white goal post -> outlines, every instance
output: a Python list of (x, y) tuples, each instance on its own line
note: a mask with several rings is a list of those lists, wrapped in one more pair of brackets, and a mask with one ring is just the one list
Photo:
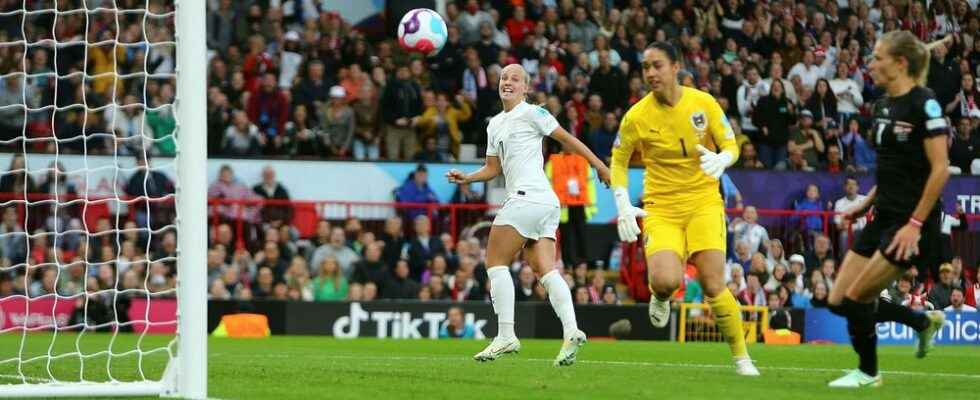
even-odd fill
[[(147, 111), (171, 107), (176, 124), (173, 133), (166, 138), (146, 138), (141, 131), (138, 135), (152, 143), (168, 140), (176, 141), (174, 165), (176, 171), (175, 194), (176, 221), (177, 241), (176, 256), (168, 259), (176, 262), (176, 339), (164, 346), (148, 351), (140, 347), (124, 353), (115, 353), (113, 345), (121, 327), (131, 323), (119, 321), (119, 311), (110, 327), (113, 336), (108, 348), (93, 354), (82, 351), (76, 341), (76, 352), (58, 354), (52, 353), (59, 330), (85, 332), (96, 328), (84, 321), (68, 327), (57, 321), (52, 307), (50, 314), (51, 324), (33, 328), (4, 329), (0, 321), (0, 334), (21, 334), (18, 356), (0, 362), (15, 365), (16, 374), (0, 376), (17, 382), (9, 384), (0, 383), (0, 397), (160, 396), (193, 399), (207, 399), (207, 199), (206, 48), (205, 35), (207, 0), (164, 0), (174, 6), (172, 14), (151, 16), (155, 18), (172, 18), (175, 53), (176, 94), (172, 105), (149, 107), (144, 96), (142, 105), (144, 127)], [(87, 36), (89, 19), (95, 13), (116, 14), (116, 37), (111, 44), (115, 56), (117, 48), (144, 46), (146, 60), (155, 45), (145, 30), (152, 0), (139, 1), (145, 6), (142, 10), (122, 10), (116, 7), (116, 0), (78, 0), (79, 10), (58, 10), (60, 0), (37, 2), (24, 0), (19, 11), (1, 13), (4, 17), (19, 16), (24, 19), (45, 13), (53, 15), (56, 22), (62, 16), (85, 16), (85, 39), (59, 44), (63, 37), (33, 42), (27, 35), (0, 45), (24, 47), (24, 66), (31, 46), (49, 46), (53, 51), (56, 65), (59, 49), (80, 44), (85, 46), (86, 64), (90, 47), (104, 45)], [(60, 112), (82, 107), (84, 114), (93, 111), (88, 103), (59, 106), (55, 95), (55, 104), (33, 109), (28, 102), (25, 88), (24, 104), (0, 107), (23, 110), (24, 119), (23, 150), (28, 154), (27, 117), (29, 112)], [(126, 13), (142, 13), (144, 41), (137, 44), (121, 43), (119, 17)], [(113, 357), (131, 356), (139, 358), (139, 372), (136, 379), (115, 379), (111, 367)], [(52, 338), (46, 355), (28, 357), (23, 343), (38, 332), (50, 331)], [(143, 357), (155, 352), (166, 354), (169, 358), (161, 375), (150, 377), (143, 373)], [(75, 380), (56, 379), (52, 372), (52, 363), (73, 361), (80, 362), (82, 371), (74, 373)], [(85, 369), (87, 357), (104, 357), (109, 360), (96, 366), (106, 370), (108, 378), (101, 381), (92, 381), (86, 378)], [(66, 77), (62, 72), (33, 73), (25, 70), (20, 72), (2, 73), (3, 77), (16, 76), (24, 82), (41, 77), (57, 81)], [(47, 294), (54, 302), (84, 299), (86, 316), (88, 312), (88, 286), (80, 294), (62, 295), (56, 285), (54, 294)], [(92, 73), (86, 66), (85, 71), (72, 73), (81, 76), (83, 99), (87, 80), (100, 79), (112, 74), (111, 79), (123, 79), (123, 73)], [(160, 293), (148, 290), (144, 279), (143, 290), (133, 289), (120, 290), (118, 272), (115, 287), (100, 292), (144, 292), (148, 316), (150, 297)], [(47, 376), (52, 378), (28, 376), (21, 368), (30, 362), (47, 365)], [(23, 199), (4, 203), (17, 203), (26, 208), (38, 204), (28, 198), (25, 188)], [(127, 107), (114, 94), (105, 109)], [(145, 97), (146, 79), (157, 79), (146, 69), (141, 73), (129, 74), (142, 77)], [(51, 269), (62, 275), (67, 269), (57, 257)], [(33, 266), (25, 261), (23, 278), (26, 285)], [(27, 309), (36, 297), (28, 294), (12, 297), (22, 297)], [(116, 213), (116, 242), (123, 230)], [(87, 194), (64, 203), (90, 201)], [(128, 204), (117, 192), (113, 201), (117, 204)], [(88, 241), (90, 225), (80, 231)], [(37, 238), (25, 230), (26, 243)], [(149, 236), (157, 234), (147, 221)], [(23, 174), (41, 171), (24, 167)], [(87, 160), (82, 174), (91, 173)], [(54, 138), (56, 149), (64, 139)], [(63, 205), (54, 194), (55, 207)], [(60, 234), (56, 229), (54, 234), (55, 246)], [(151, 261), (148, 243), (146, 265)], [(142, 344), (145, 327), (137, 342)], [(54, 160), (58, 161), (59, 153), (55, 149)], [(86, 136), (81, 146), (88, 146)], [(149, 266), (143, 273), (149, 277)], [(147, 210), (151, 200), (147, 194)], [(86, 277), (90, 266), (86, 261)], [(143, 323), (152, 325), (148, 318)], [(112, 307), (115, 312), (115, 296)]]

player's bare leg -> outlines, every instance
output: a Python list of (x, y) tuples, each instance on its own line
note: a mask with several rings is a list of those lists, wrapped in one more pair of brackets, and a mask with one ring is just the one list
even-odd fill
[(568, 366), (574, 363), (579, 349), (586, 341), (586, 334), (578, 329), (573, 302), (570, 289), (564, 279), (555, 267), (556, 253), (556, 244), (554, 240), (549, 238), (542, 238), (526, 249), (526, 255), (534, 271), (549, 295), (549, 301), (563, 326), (563, 344), (554, 361), (554, 366)]
[(647, 258), (648, 272), (648, 279), (651, 295), (648, 312), (652, 325), (659, 328), (665, 327), (670, 319), (670, 298), (679, 287), (683, 278), (683, 265), (680, 257), (674, 250), (661, 250), (655, 252)]
[(746, 347), (741, 313), (739, 305), (735, 298), (725, 285), (724, 268), (725, 259), (724, 254), (721, 250), (710, 249), (697, 252), (691, 258), (698, 270), (698, 278), (704, 292), (706, 301), (710, 306), (719, 329), (723, 334), (729, 345), (733, 356), (737, 374), (745, 376), (758, 376), (759, 372), (751, 360)]
[(520, 349), (520, 343), (514, 331), (514, 320), (515, 286), (509, 268), (516, 254), (523, 246), (526, 241), (515, 228), (505, 225), (493, 225), (488, 239), (486, 263), (489, 267), (487, 271), (490, 282), (490, 291), (493, 308), (498, 320), (498, 334), (486, 348), (473, 357), (478, 361), (492, 361), (507, 353), (517, 353)]

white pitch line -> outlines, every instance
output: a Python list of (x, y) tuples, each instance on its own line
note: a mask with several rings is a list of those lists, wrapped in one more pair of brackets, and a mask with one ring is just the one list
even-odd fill
[[(714, 369), (731, 369), (733, 365), (684, 363), (664, 363), (633, 361), (585, 360), (578, 360), (577, 363), (587, 364), (629, 366), (669, 368)], [(393, 356), (328, 355), (323, 355), (316, 358), (335, 359), (357, 359), (403, 361), (472, 361), (468, 358), (460, 357)], [(908, 376), (937, 377), (969, 379), (980, 379), (980, 375), (953, 373), (904, 371), (881, 371), (882, 374)], [(767, 366), (759, 366), (760, 370), (799, 372), (843, 372), (847, 369)], [(549, 359), (510, 357), (514, 360), (533, 362), (553, 362)], [(293, 356), (281, 355), (264, 355), (260, 356), (250, 355), (249, 358), (290, 358)], [(221, 356), (224, 354), (212, 354), (212, 357)]]
[(32, 377), (28, 376), (21, 377), (20, 375), (0, 374), (0, 378), (10, 379), (17, 380), (25, 380), (29, 382), (33, 382), (44, 383), (51, 382), (50, 379)]

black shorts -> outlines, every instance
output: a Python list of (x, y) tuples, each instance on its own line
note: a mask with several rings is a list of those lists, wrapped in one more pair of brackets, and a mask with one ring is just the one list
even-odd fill
[(908, 269), (914, 266), (921, 271), (931, 270), (940, 261), (942, 249), (940, 223), (941, 213), (937, 211), (932, 213), (923, 223), (920, 240), (918, 244), (919, 254), (906, 261), (899, 261), (895, 255), (886, 254), (886, 250), (890, 245), (896, 232), (908, 223), (909, 215), (898, 215), (894, 213), (876, 211), (873, 219), (856, 238), (851, 250), (864, 257), (870, 258), (878, 249), (888, 261), (901, 268)]

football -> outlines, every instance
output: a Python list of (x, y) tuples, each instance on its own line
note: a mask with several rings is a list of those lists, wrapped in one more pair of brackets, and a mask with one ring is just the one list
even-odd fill
[(408, 51), (431, 56), (439, 52), (447, 40), (447, 27), (442, 17), (434, 10), (423, 8), (409, 10), (401, 20), (398, 27), (398, 37), (400, 46)]

